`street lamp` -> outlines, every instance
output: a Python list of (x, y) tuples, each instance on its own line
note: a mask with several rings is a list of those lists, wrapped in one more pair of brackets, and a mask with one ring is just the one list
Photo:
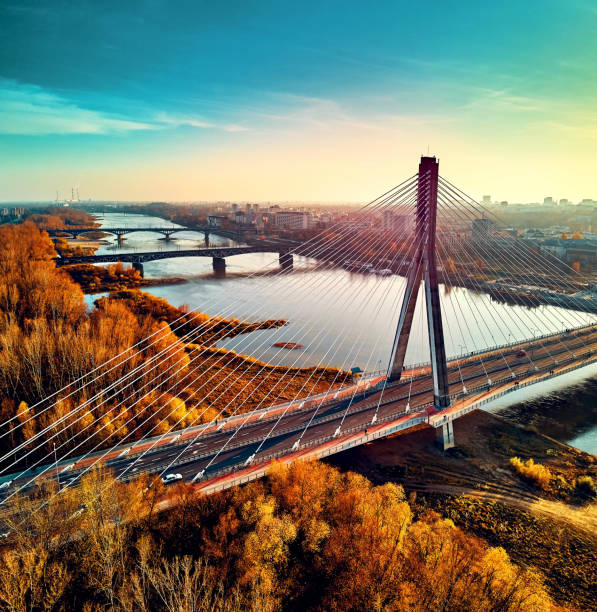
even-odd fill
[(57, 464), (57, 460), (56, 447), (55, 442), (53, 442), (53, 448), (55, 463), (56, 476), (58, 476)]

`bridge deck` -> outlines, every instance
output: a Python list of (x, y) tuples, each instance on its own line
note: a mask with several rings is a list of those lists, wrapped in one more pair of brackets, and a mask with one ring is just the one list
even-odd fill
[(164, 259), (187, 257), (211, 257), (224, 258), (232, 256), (253, 253), (275, 253), (288, 251), (288, 247), (281, 244), (276, 245), (268, 243), (247, 246), (231, 247), (221, 247), (156, 251), (123, 253), (116, 250), (110, 253), (98, 255), (76, 256), (55, 259), (57, 265), (61, 266), (88, 263), (103, 263), (116, 262), (141, 263)]

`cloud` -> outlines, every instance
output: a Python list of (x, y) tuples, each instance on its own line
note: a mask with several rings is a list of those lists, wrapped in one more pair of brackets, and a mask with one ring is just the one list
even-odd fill
[(155, 119), (157, 125), (167, 127), (182, 127), (186, 126), (199, 128), (212, 129), (218, 129), (230, 132), (235, 132), (248, 131), (248, 128), (240, 125), (232, 124), (222, 124), (210, 122), (199, 118), (186, 116), (174, 115), (163, 112), (159, 112)]
[(148, 130), (159, 130), (184, 126), (202, 129), (215, 129), (230, 132), (247, 131), (246, 127), (234, 124), (218, 124), (200, 118), (171, 115), (161, 112), (143, 120), (132, 119), (82, 107), (73, 101), (35, 85), (18, 83), (17, 81), (0, 78), (0, 134), (11, 135), (30, 135), (109, 134)]
[(62, 97), (34, 85), (23, 84), (3, 78), (0, 82), (0, 133), (6, 134), (35, 135), (66, 134), (101, 134), (152, 129), (150, 124), (143, 122), (109, 116), (98, 111), (85, 109)]
[(488, 111), (523, 112), (535, 113), (546, 111), (548, 106), (546, 101), (541, 99), (527, 96), (517, 95), (508, 90), (500, 89), (478, 88), (472, 88), (472, 97), (464, 106), (465, 109), (474, 109), (478, 108)]

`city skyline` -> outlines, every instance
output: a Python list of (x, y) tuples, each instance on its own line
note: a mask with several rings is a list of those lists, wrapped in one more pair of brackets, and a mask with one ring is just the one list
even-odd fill
[(442, 159), (442, 174), (475, 194), (493, 193), (496, 200), (540, 202), (546, 194), (575, 201), (597, 197), (594, 175), (597, 162), (597, 115), (595, 109), (597, 51), (591, 37), (597, 21), (597, 11), (591, 2), (533, 1), (523, 6), (509, 1), (479, 13), (472, 2), (426, 8), (387, 2), (376, 3), (374, 10), (358, 3), (302, 3), (299, 9), (268, 2), (236, 3), (233, 10), (199, 3), (180, 3), (175, 11), (166, 3), (88, 3), (36, 2), (5, 3), (0, 10), (6, 33), (0, 45), (0, 199), (4, 201), (53, 200), (56, 190), (67, 195), (72, 185), (81, 185), (81, 198), (129, 200), (365, 202), (412, 170), (412, 159), (428, 151)]

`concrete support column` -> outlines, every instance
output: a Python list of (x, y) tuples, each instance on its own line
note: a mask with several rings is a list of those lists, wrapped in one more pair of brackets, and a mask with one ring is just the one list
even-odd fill
[(284, 270), (293, 270), (293, 257), (292, 253), (279, 253), (279, 261), (280, 267)]
[(436, 429), (437, 440), (444, 450), (450, 449), (455, 447), (455, 443), (453, 427), (453, 420), (446, 420), (441, 426)]
[(219, 273), (225, 273), (226, 269), (226, 263), (225, 258), (217, 257), (213, 257), (212, 259), (212, 263), (214, 272)]
[(117, 240), (119, 244), (121, 244), (123, 243), (125, 239), (124, 234), (117, 234)]
[(210, 235), (209, 232), (204, 232), (205, 244), (206, 247), (209, 247), (209, 239)]
[(133, 261), (132, 266), (135, 270), (139, 271), (142, 278), (144, 277), (144, 271), (143, 264), (140, 262), (134, 262)]
[(167, 241), (171, 241), (172, 239), (171, 235), (172, 234), (168, 233), (163, 234), (165, 235), (165, 240)]

